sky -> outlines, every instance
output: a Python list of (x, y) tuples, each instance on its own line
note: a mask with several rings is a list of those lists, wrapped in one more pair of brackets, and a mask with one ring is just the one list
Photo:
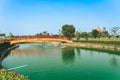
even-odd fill
[(120, 26), (120, 0), (0, 0), (0, 33), (4, 33), (8, 34), (11, 32), (15, 35), (33, 35), (44, 31), (48, 31), (49, 33), (58, 34), (58, 32), (62, 27), (62, 25), (66, 24), (70, 24), (75, 26), (77, 28), (75, 29), (82, 32), (85, 31), (92, 31), (92, 29), (94, 29), (98, 26), (102, 28), (105, 27), (109, 31), (111, 27)]

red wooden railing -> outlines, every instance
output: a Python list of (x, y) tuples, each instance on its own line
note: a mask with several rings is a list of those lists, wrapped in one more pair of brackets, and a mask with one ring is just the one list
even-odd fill
[(14, 41), (18, 40), (31, 39), (39, 39), (43, 38), (48, 39), (55, 39), (68, 40), (70, 41), (71, 39), (66, 37), (60, 36), (53, 36), (47, 35), (49, 36), (15, 36), (11, 38), (5, 38), (4, 41)]

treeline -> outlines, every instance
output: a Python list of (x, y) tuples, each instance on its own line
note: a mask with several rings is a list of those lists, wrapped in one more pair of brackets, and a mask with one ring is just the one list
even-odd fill
[(82, 32), (76, 31), (75, 34), (74, 39), (75, 37), (77, 41), (78, 40), (81, 38), (85, 38), (87, 41), (89, 37), (90, 38), (111, 38), (113, 36), (109, 34), (107, 30), (99, 31), (96, 29), (94, 29), (90, 32)]
[(118, 38), (119, 36), (120, 31), (120, 27), (111, 27), (110, 31), (109, 29), (110, 32), (108, 32), (108, 30), (104, 27), (102, 28), (104, 29), (102, 29), (98, 27), (95, 29), (91, 29), (91, 31), (89, 32), (83, 32), (77, 31), (74, 25), (70, 25), (66, 24), (62, 26), (61, 33), (62, 35), (70, 38), (76, 38), (76, 40), (80, 40), (80, 38), (86, 38), (84, 39), (88, 40), (88, 38)]
[[(63, 36), (71, 39), (76, 38), (77, 42), (78, 40), (79, 42), (80, 38), (85, 38), (87, 40), (90, 38), (118, 38), (119, 36), (120, 31), (120, 27), (111, 27), (111, 29), (110, 29), (108, 33), (108, 31), (105, 27), (102, 29), (98, 27), (95, 29), (91, 29), (91, 31), (87, 32), (83, 32), (76, 30), (76, 27), (74, 25), (66, 24), (64, 25), (63, 25), (61, 29), (58, 31), (58, 34), (52, 34), (51, 32), (51, 34), (46, 31), (44, 31), (40, 33), (35, 34), (34, 36)], [(9, 37), (13, 37), (16, 36), (12, 34), (14, 33), (9, 33)]]

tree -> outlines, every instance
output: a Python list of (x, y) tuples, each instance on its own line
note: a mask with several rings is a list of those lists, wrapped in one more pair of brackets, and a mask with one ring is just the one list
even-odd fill
[(59, 36), (63, 36), (61, 29), (60, 31), (59, 29), (58, 34)]
[(103, 31), (105, 32), (100, 33), (100, 37), (108, 37), (109, 35), (108, 31)]
[(62, 26), (62, 32), (65, 37), (72, 38), (74, 35), (75, 31), (75, 27), (72, 25), (66, 24)]
[(103, 37), (108, 37), (109, 35), (108, 30), (107, 32), (106, 27), (103, 27), (103, 29), (100, 33), (99, 31), (99, 37), (105, 38)]
[(10, 32), (9, 35), (10, 38), (13, 38), (14, 36), (12, 32)]
[(120, 27), (112, 27), (110, 30), (110, 32), (114, 38), (119, 35), (120, 31)]
[(75, 37), (77, 40), (78, 41), (79, 41), (81, 34), (80, 36), (80, 32), (76, 31), (75, 36)]
[(93, 38), (92, 32), (88, 32), (88, 36), (89, 38)]
[(46, 31), (44, 31), (43, 30), (42, 35), (46, 36), (50, 34)]
[(92, 32), (92, 34), (94, 38), (99, 37), (99, 32), (95, 29), (93, 29)]
[(82, 31), (81, 36), (87, 40), (88, 40), (88, 33), (87, 32), (83, 32)]

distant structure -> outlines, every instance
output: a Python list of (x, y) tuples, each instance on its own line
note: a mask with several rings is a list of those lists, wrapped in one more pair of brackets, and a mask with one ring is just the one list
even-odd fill
[(102, 30), (99, 26), (95, 29), (99, 32), (102, 33), (106, 31), (106, 30), (105, 26)]
[(6, 34), (2, 33), (0, 33), (0, 39), (4, 39), (6, 36)]

